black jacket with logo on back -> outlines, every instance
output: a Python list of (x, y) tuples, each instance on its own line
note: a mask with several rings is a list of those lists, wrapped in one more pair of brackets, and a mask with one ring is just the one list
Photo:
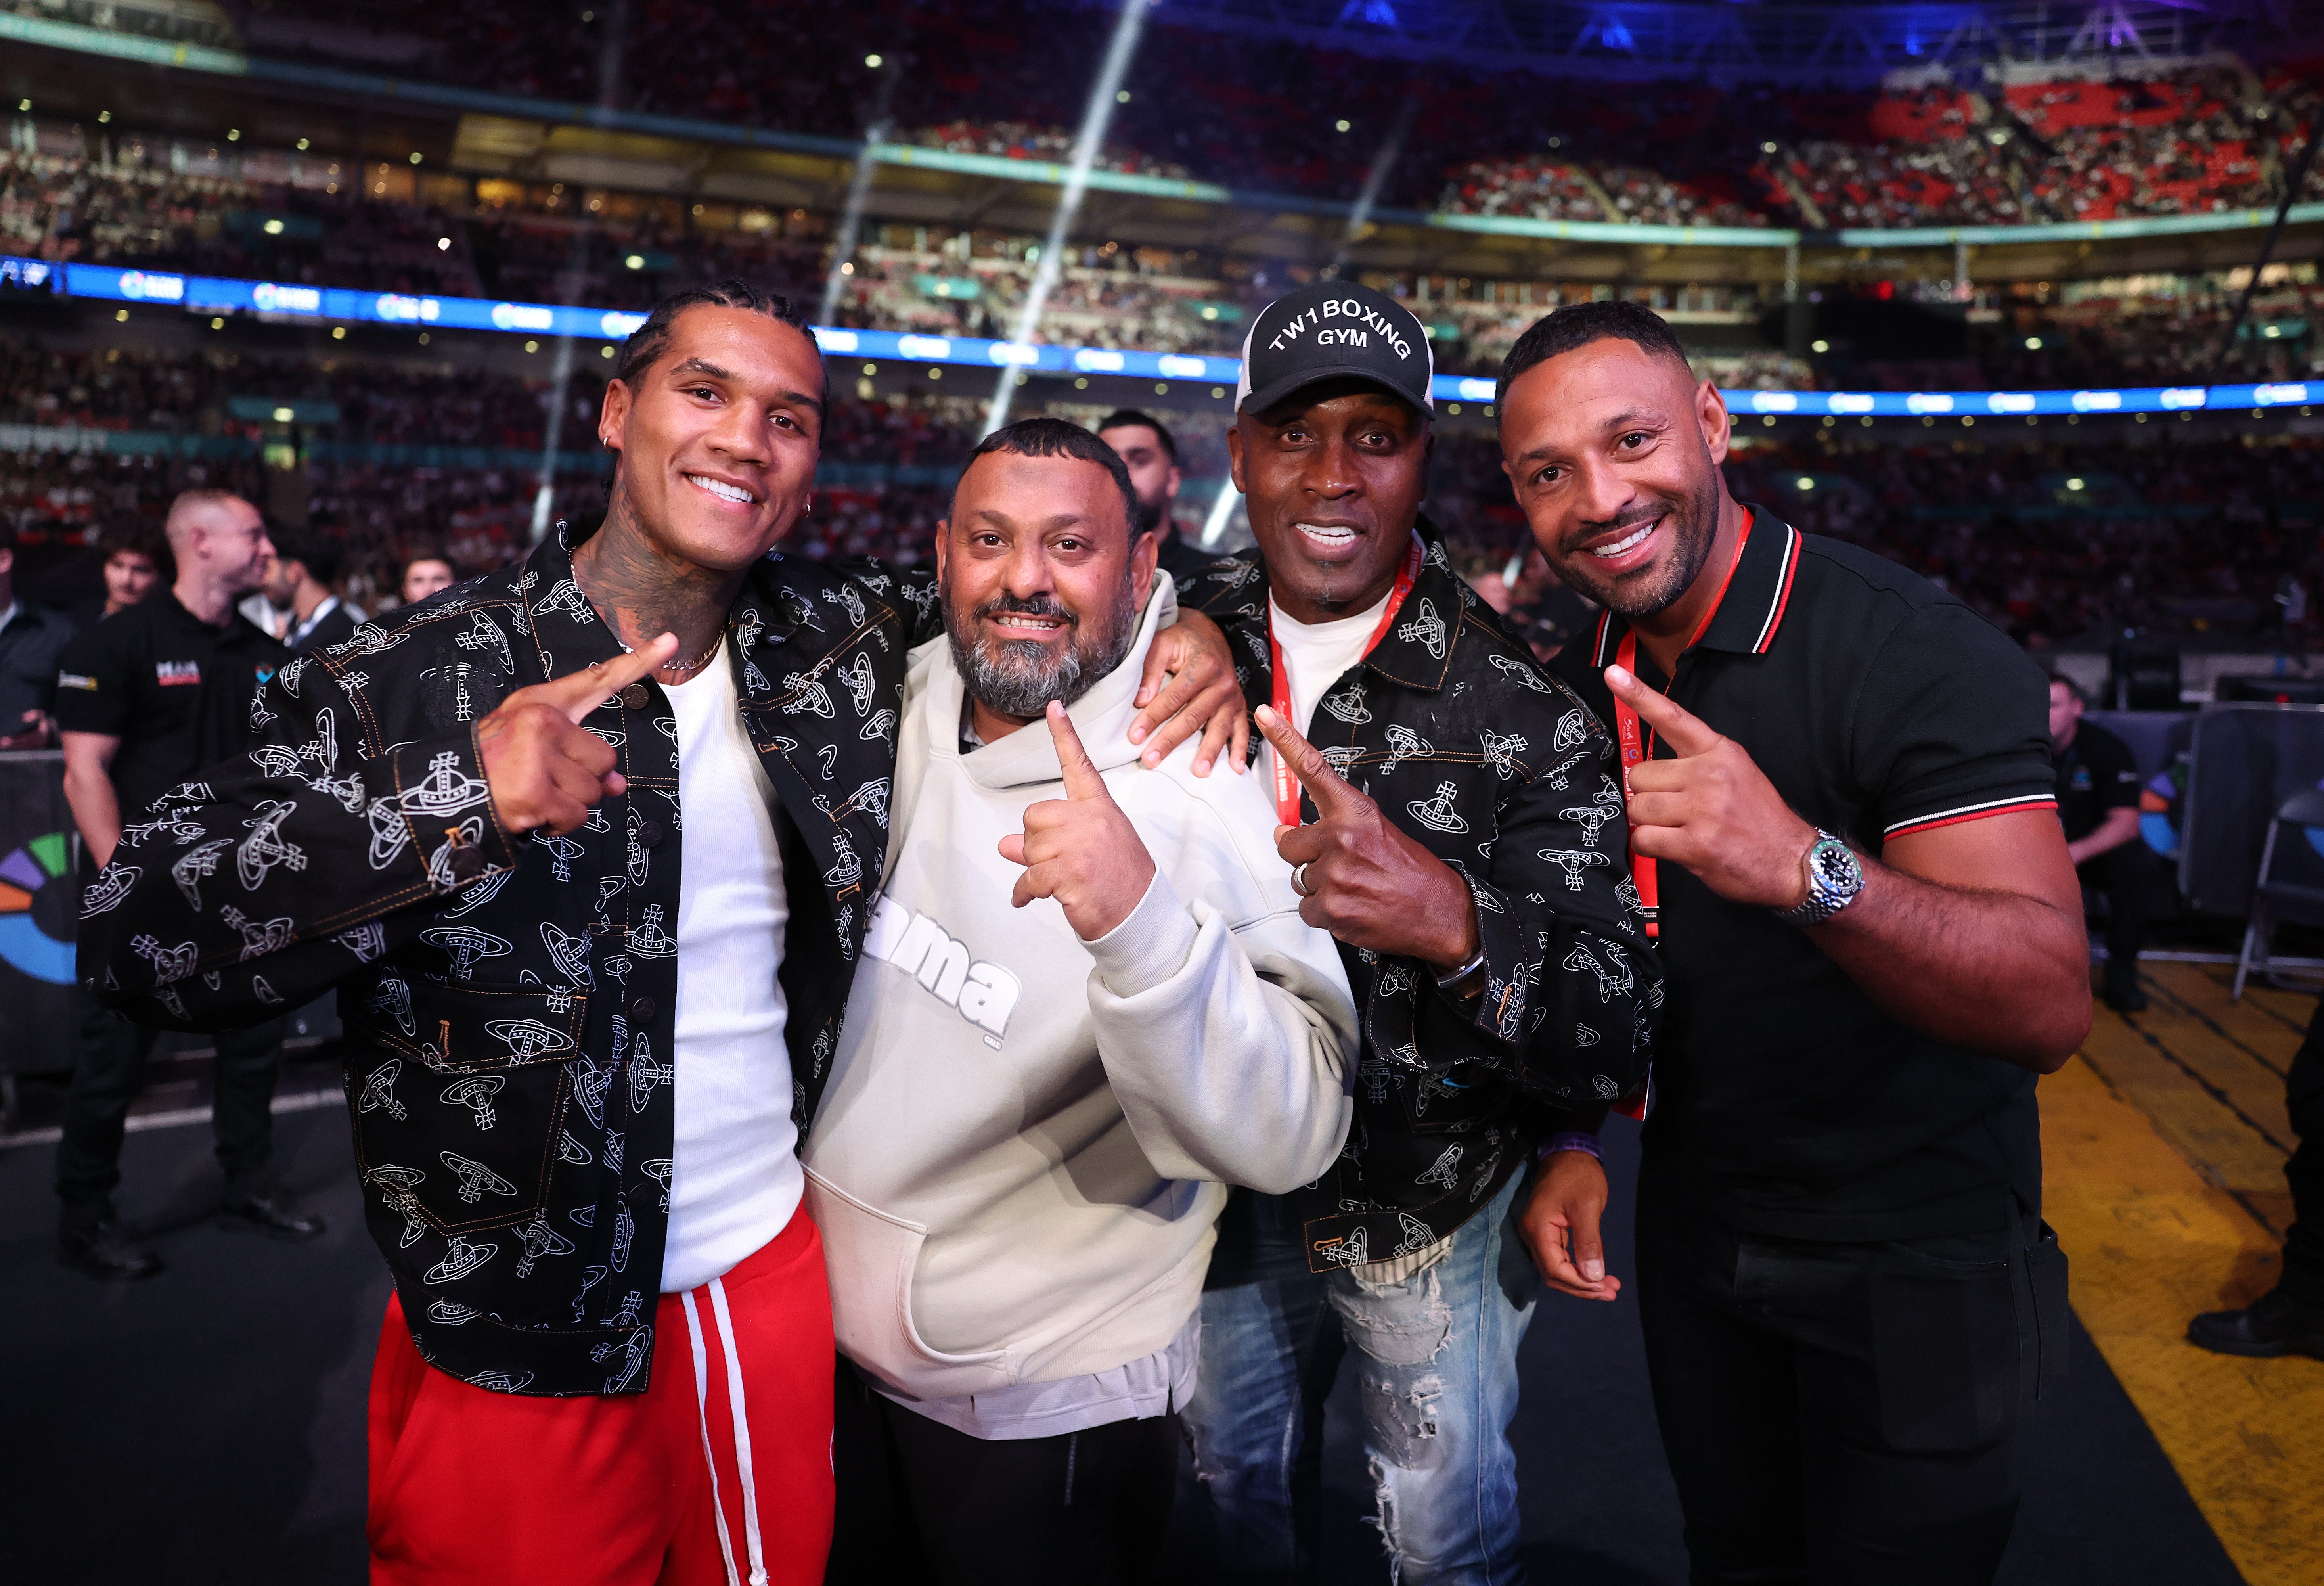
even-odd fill
[[(495, 820), (474, 726), (512, 692), (619, 656), (617, 641), (576, 587), (563, 525), (523, 562), (446, 590), (282, 668), (252, 705), (250, 748), (156, 801), (87, 893), (79, 950), (81, 976), (137, 1020), (175, 1028), (230, 1028), (337, 987), (350, 1048), (346, 1080), (370, 1222), (424, 1357), (475, 1386), (536, 1395), (634, 1394), (647, 1386), (672, 1169), (676, 929), (682, 844), (675, 716), (650, 681), (610, 698), (583, 724), (616, 749), (628, 786), (570, 835), (507, 834)], [(789, 917), (781, 965), (796, 1117), (804, 1134), (827, 1073), (882, 856), (906, 652), (933, 617), (934, 589), (775, 556), (753, 566), (724, 629), (743, 722), (774, 788)]]
[[(1521, 1168), (1546, 1107), (1591, 1112), (1628, 1092), (1645, 1074), (1663, 994), (1627, 863), (1627, 828), (1610, 738), (1594, 715), (1501, 630), (1471, 589), (1451, 570), (1441, 535), (1423, 519), (1424, 564), (1390, 632), (1320, 699), (1309, 735), (1320, 752), (1397, 826), (1464, 876), (1474, 896), (1485, 961), (1483, 994), (1463, 1003), (1436, 990), (1433, 965), (1341, 945), (1364, 1029), (1354, 1120), (1342, 1159), (1312, 1190), (1294, 1193), (1314, 1271), (1415, 1253), (1454, 1231)], [(1226, 628), (1248, 702), (1268, 703), (1272, 687), (1267, 572), (1256, 552), (1244, 553), (1200, 576), (1188, 600)]]

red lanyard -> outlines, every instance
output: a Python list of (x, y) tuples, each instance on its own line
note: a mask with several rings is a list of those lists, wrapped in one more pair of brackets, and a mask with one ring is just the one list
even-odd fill
[[(1365, 656), (1380, 642), (1413, 587), (1425, 557), (1423, 543), (1416, 530), (1405, 560), (1377, 626), (1365, 645)], [(1279, 820), (1287, 826), (1303, 824), (1301, 787), (1280, 755), (1270, 751)], [(1271, 705), (1280, 719), (1296, 727), (1286, 669), (1274, 632), (1271, 600), (1268, 619), (1269, 656), (1272, 677)]]
[[(1613, 700), (1625, 798), (1630, 794), (1629, 773), (1635, 765), (1653, 757), (1652, 730), (1644, 729), (1636, 710), (1617, 696)], [(1634, 845), (1630, 856), (1633, 881), (1644, 918), (1646, 936), (1658, 939), (1658, 876), (1655, 858), (1636, 853)], [(1686, 643), (1688, 650), (1700, 641), (1719, 609), (1740, 560), (1752, 526), (1752, 515), (1746, 512), (1735, 552), (1716, 597)], [(1627, 629), (1618, 645), (1616, 662), (1636, 677), (1637, 637), (1634, 630)]]

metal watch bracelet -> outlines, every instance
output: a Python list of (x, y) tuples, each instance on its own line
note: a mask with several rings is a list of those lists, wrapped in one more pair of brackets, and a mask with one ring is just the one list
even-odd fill
[(1777, 917), (1794, 925), (1811, 926), (1825, 922), (1850, 905), (1863, 888), (1863, 877), (1860, 864), (1852, 850), (1836, 834), (1818, 829), (1815, 841), (1803, 852), (1801, 862), (1809, 889), (1805, 899), (1791, 908), (1774, 910)]

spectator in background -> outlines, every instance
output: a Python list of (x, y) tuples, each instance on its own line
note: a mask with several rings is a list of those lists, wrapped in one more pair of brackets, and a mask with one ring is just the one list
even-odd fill
[(325, 648), (350, 638), (364, 613), (344, 604), (336, 592), (342, 559), (341, 547), (337, 539), (309, 530), (292, 530), (275, 536), (276, 555), (270, 564), (263, 595), (276, 621), (272, 635), (296, 653)]
[[(187, 817), (168, 798), (199, 770), (240, 749), (258, 686), (288, 658), (283, 647), (237, 614), (235, 598), (257, 584), (273, 550), (256, 507), (223, 490), (185, 492), (171, 506), (167, 526), (177, 576), (173, 586), (82, 632), (59, 659), (57, 711), (66, 761), (65, 790), (84, 848), (85, 911), (102, 912), (121, 901), (97, 878), (123, 840), (124, 819), (169, 829)], [(157, 1034), (88, 998), (57, 1159), (60, 1264), (106, 1280), (140, 1279), (161, 1270), (160, 1256), (127, 1237), (113, 1204), (126, 1116)], [(269, 1184), (272, 1111), (285, 1021), (279, 1017), (217, 1036), (215, 1130), (226, 1183), (220, 1214), (228, 1224), (288, 1239), (314, 1238), (325, 1228)], [(172, 855), (171, 874), (184, 892), (226, 884), (217, 866), (232, 871), (281, 839), (263, 820), (231, 857), (226, 839)]]
[(407, 605), (416, 604), (430, 595), (460, 581), (461, 574), (450, 558), (439, 549), (429, 547), (415, 551), (406, 558), (400, 588), (401, 604)]
[(141, 602), (161, 582), (174, 579), (174, 567), (164, 536), (144, 522), (132, 522), (107, 528), (99, 538), (106, 592), (101, 606), (93, 602), (80, 626), (88, 626)]
[(15, 530), (0, 521), (0, 752), (51, 748), (57, 742), (53, 710), (58, 658), (75, 631), (75, 624), (63, 614), (25, 603), (14, 586)]
[(2141, 839), (2138, 806), (2140, 780), (2131, 751), (2116, 734), (2082, 719), (2086, 702), (2079, 685), (2054, 671), (2048, 678), (2049, 724), (2056, 770), (2058, 807), (2071, 856), (2083, 886), (2105, 895), (2107, 908), (2104, 1000), (2119, 1012), (2143, 1012), (2149, 1002), (2139, 984), (2137, 964), (2161, 882), (2154, 856)]
[(1097, 435), (1120, 455), (1130, 470), (1139, 508), (1139, 529), (1157, 535), (1158, 567), (1174, 579), (1184, 596), (1194, 576), (1215, 559), (1181, 535), (1172, 511), (1183, 480), (1175, 438), (1158, 420), (1138, 410), (1120, 410), (1107, 417), (1098, 427)]

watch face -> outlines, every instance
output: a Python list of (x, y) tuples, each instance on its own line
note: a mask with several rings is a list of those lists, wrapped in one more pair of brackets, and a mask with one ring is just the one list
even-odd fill
[(1817, 844), (1811, 856), (1812, 866), (1818, 879), (1833, 890), (1850, 893), (1861, 884), (1860, 870), (1851, 851), (1840, 842), (1827, 842)]

